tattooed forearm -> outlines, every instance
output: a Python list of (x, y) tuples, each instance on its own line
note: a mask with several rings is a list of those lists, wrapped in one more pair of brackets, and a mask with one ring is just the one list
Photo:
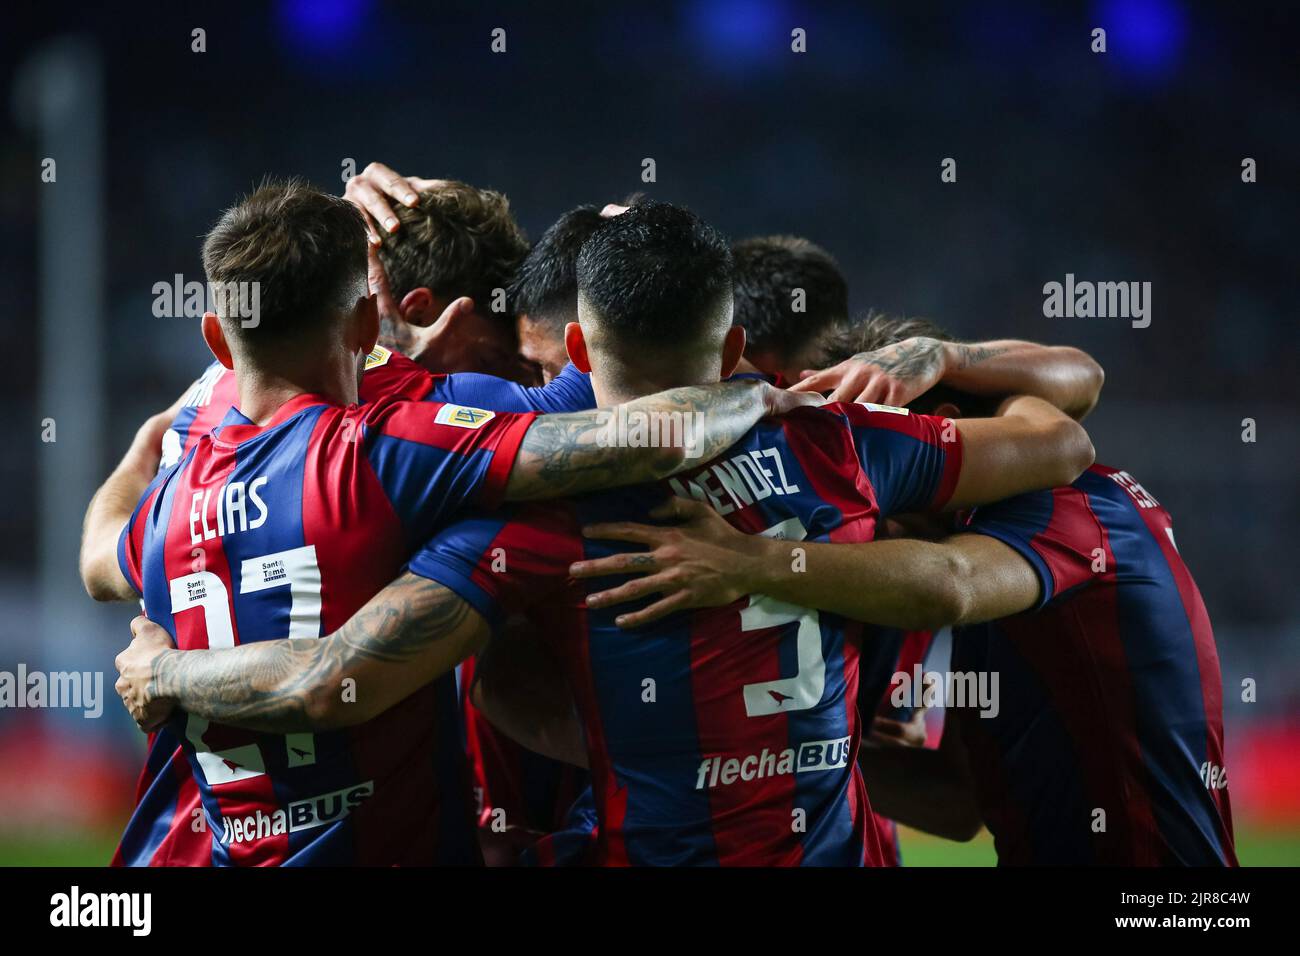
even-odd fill
[(893, 376), (906, 379), (919, 377), (942, 369), (944, 365), (944, 343), (934, 338), (917, 336), (872, 352), (864, 352), (854, 356), (855, 359), (871, 363)]
[[(483, 642), (487, 628), (483, 618), (453, 592), (408, 572), (383, 590), (336, 632), (322, 639), (299, 638), (259, 642), (228, 649), (165, 652), (155, 660), (150, 695), (174, 700), (179, 708), (210, 720), (259, 731), (283, 733), (356, 725), (375, 716), (457, 664)], [(347, 677), (357, 681), (355, 699), (345, 702), (342, 683)]]
[(964, 370), (1004, 354), (1010, 350), (1006, 347), (981, 345), (977, 344), (969, 345), (956, 343), (952, 345), (957, 358), (956, 369)]
[[(732, 445), (765, 415), (773, 411), (772, 387), (757, 381), (740, 381), (672, 389), (609, 409), (539, 416), (526, 434), (512, 470), (505, 497), (510, 500), (550, 498), (664, 478), (711, 458)], [(642, 424), (659, 438), (655, 445), (629, 439), (630, 429)]]

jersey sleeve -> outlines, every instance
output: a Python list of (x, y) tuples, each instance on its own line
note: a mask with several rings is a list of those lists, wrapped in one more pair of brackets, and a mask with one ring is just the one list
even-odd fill
[(917, 511), (940, 512), (952, 496), (961, 470), (962, 446), (960, 434), (950, 420), (935, 416), (912, 414), (909, 410), (880, 405), (849, 403), (824, 407), (845, 417), (849, 424), (859, 460), (875, 492), (882, 516)]
[(186, 390), (178, 412), (163, 437), (159, 471), (166, 471), (182, 458), (203, 435), (218, 425), (237, 398), (237, 383), (233, 372), (214, 361), (204, 371)]
[(430, 392), (439, 376), (435, 376), (417, 363), (403, 355), (377, 345), (366, 358), (358, 395), (362, 402), (372, 402), (391, 397), (413, 400), (423, 400)]
[(408, 569), (453, 591), (482, 614), (495, 632), (511, 614), (521, 612), (567, 581), (569, 564), (575, 555), (575, 541), (581, 542), (581, 533), (565, 506), (524, 505), (508, 505), (497, 512), (472, 514), (442, 529), (412, 557)]
[(545, 413), (576, 411), (594, 408), (596, 403), (589, 375), (580, 372), (570, 362), (550, 383), (540, 387), (530, 387), (489, 375), (477, 373), (453, 373), (437, 380), (429, 397), (434, 400), (507, 412), (520, 412), (531, 411)]
[(474, 407), (426, 401), (389, 400), (369, 408), (363, 420), (366, 457), (399, 519), (417, 541), (428, 536), (436, 525), (446, 521), (464, 506), (494, 507), (502, 500), (518, 450), (536, 414), (504, 414)]
[(143, 597), (143, 572), (142, 565), (147, 521), (163, 484), (170, 471), (157, 474), (141, 497), (128, 521), (123, 527), (118, 539), (117, 554), (119, 568), (126, 579), (139, 596)]
[(1040, 581), (1040, 597), (1036, 607), (1041, 607), (1065, 594), (1094, 581), (1099, 573), (1104, 573), (1107, 548), (1105, 531), (1089, 506), (1086, 494), (1072, 486), (1019, 495), (993, 504), (976, 508), (967, 519), (965, 530), (996, 538), (1023, 556), (1033, 568)]

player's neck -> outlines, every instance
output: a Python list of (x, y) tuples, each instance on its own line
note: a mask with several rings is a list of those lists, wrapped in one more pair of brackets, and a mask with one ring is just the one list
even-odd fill
[(302, 394), (316, 394), (342, 405), (351, 405), (359, 399), (356, 367), (349, 368), (339, 363), (334, 363), (338, 367), (275, 372), (261, 369), (242, 368), (237, 364), (235, 370), (239, 396), (239, 411), (255, 424), (265, 425), (282, 405)]
[(678, 375), (622, 376), (616, 381), (606, 380), (593, 371), (592, 380), (593, 390), (598, 406), (605, 407), (619, 404), (678, 387), (715, 384), (719, 381), (716, 374), (712, 377), (684, 376)]

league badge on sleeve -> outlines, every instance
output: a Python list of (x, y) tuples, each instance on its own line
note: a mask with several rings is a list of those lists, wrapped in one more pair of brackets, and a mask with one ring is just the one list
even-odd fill
[(380, 367), (387, 364), (391, 356), (391, 351), (382, 346), (376, 345), (372, 351), (367, 355), (364, 366), (364, 371), (368, 371), (374, 368)]
[(482, 409), (452, 404), (445, 404), (436, 412), (435, 423), (471, 429), (477, 429), (494, 417), (494, 412)]

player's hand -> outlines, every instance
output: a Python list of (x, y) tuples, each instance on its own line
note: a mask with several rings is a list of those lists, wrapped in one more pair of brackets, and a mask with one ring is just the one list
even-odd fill
[(889, 747), (907, 747), (920, 748), (925, 746), (928, 738), (925, 718), (926, 708), (922, 706), (915, 709), (908, 721), (899, 721), (877, 715), (873, 720), (868, 735), (868, 741), (875, 745)]
[(798, 408), (806, 406), (817, 406), (825, 404), (826, 400), (816, 392), (797, 392), (764, 382), (760, 384), (765, 390), (764, 397), (767, 408), (765, 416), (779, 416)]
[(344, 197), (359, 207), (366, 221), (367, 230), (372, 246), (380, 241), (379, 228), (388, 233), (396, 232), (400, 224), (389, 200), (396, 200), (409, 207), (414, 207), (418, 202), (418, 193), (438, 186), (446, 180), (402, 176), (382, 163), (372, 162), (360, 173), (352, 177), (346, 184)]
[(144, 616), (137, 616), (131, 623), (133, 638), (129, 646), (116, 657), (115, 664), (120, 675), (114, 688), (138, 726), (146, 732), (154, 730), (166, 721), (174, 708), (174, 702), (169, 699), (156, 697), (152, 688), (156, 660), (164, 653), (174, 649), (174, 644), (165, 630)]
[(180, 407), (181, 399), (168, 409), (152, 416), (139, 427), (125, 458), (123, 465), (139, 471), (142, 476), (151, 481), (157, 473), (162, 455), (164, 437)]
[(615, 624), (626, 629), (650, 623), (678, 610), (726, 605), (750, 592), (746, 570), (753, 557), (753, 538), (733, 528), (705, 504), (674, 497), (649, 513), (654, 519), (675, 519), (681, 523), (669, 526), (654, 526), (629, 522), (611, 522), (592, 525), (582, 529), (585, 536), (596, 539), (626, 541), (648, 545), (650, 550), (576, 562), (569, 567), (574, 578), (591, 578), (617, 574), (640, 573), (646, 575), (588, 597), (587, 607), (598, 608), (632, 601), (657, 592), (664, 597), (642, 610), (619, 615)]
[(800, 382), (792, 387), (792, 391), (830, 392), (830, 402), (851, 401), (903, 406), (928, 390), (940, 381), (948, 371), (949, 351), (944, 343), (936, 339), (917, 336), (871, 352), (860, 353), (823, 371), (805, 372)]

